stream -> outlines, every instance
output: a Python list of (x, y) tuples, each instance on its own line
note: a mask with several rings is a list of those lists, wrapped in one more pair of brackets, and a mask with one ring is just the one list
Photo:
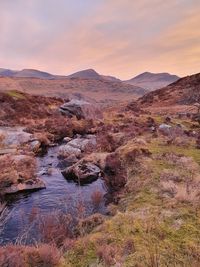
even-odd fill
[[(96, 212), (106, 214), (106, 203), (105, 196), (107, 192), (103, 180), (99, 178), (99, 179), (89, 184), (82, 186), (80, 186), (71, 181), (67, 181), (62, 175), (60, 170), (57, 166), (59, 162), (57, 155), (59, 147), (60, 146), (50, 147), (47, 153), (42, 157), (37, 157), (39, 172), (44, 172), (44, 174), (39, 176), (46, 183), (46, 188), (35, 192), (28, 192), (7, 196), (7, 206), (3, 216), (5, 221), (4, 225), (0, 225), (0, 244), (16, 243), (18, 238), (30, 225), (29, 219), (33, 210), (35, 209), (39, 210), (40, 214), (47, 214), (54, 211), (61, 211), (72, 216), (77, 216), (77, 207), (81, 201), (84, 205), (84, 215), (88, 216)], [(101, 192), (102, 196), (102, 200), (97, 211), (95, 208), (91, 198), (92, 194), (97, 191)], [(24, 243), (34, 243), (34, 235), (32, 240), (31, 238)], [(51, 167), (51, 173), (46, 171)]]

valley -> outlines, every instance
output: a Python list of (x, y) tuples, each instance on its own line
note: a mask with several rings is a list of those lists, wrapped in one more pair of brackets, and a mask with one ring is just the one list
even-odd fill
[[(97, 96), (88, 84), (94, 84), (93, 79), (73, 78), (74, 84), (84, 84), (85, 88), (79, 96), (80, 89), (66, 89), (67, 95), (57, 87), (53, 87), (62, 80), (43, 80), (35, 78), (0, 78), (0, 85), (2, 89), (0, 93), (0, 164), (1, 170), (0, 179), (1, 201), (0, 230), (0, 266), (15, 266), (43, 266), (61, 267), (104, 266), (178, 266), (198, 266), (200, 253), (198, 244), (200, 239), (199, 227), (200, 153), (199, 115), (197, 106), (199, 91), (199, 73), (181, 79), (161, 89), (135, 97), (131, 90), (119, 86), (119, 90), (113, 88), (113, 94), (117, 93), (118, 97), (110, 93), (111, 101), (106, 102), (109, 93), (98, 95), (100, 90), (97, 85)], [(105, 86), (104, 90), (111, 90)]]

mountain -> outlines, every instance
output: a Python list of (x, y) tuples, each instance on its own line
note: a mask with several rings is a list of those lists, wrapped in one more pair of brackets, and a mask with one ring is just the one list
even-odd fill
[(14, 76), (17, 71), (10, 70), (8, 69), (0, 68), (0, 76), (6, 76), (7, 77)]
[(48, 73), (46, 72), (41, 71), (33, 69), (24, 69), (19, 71), (15, 71), (13, 70), (0, 68), (0, 76), (7, 77), (24, 77), (33, 78), (48, 79), (52, 79), (56, 78), (56, 76)]
[(175, 82), (163, 88), (156, 90), (145, 95), (137, 101), (145, 107), (154, 106), (172, 106), (177, 104), (178, 105), (187, 105), (194, 104), (196, 101), (196, 97), (198, 96), (200, 100), (200, 73), (182, 78)]
[(94, 99), (99, 102), (106, 104), (112, 102), (120, 102), (138, 98), (148, 92), (144, 89), (130, 84), (125, 84), (122, 82), (106, 80), (107, 79), (95, 79), (73, 78), (65, 78), (47, 79), (24, 77), (0, 77), (0, 91), (11, 90), (17, 90), (32, 94), (38, 95), (53, 96), (65, 98), (90, 98)]
[(123, 82), (130, 84), (139, 86), (146, 89), (150, 91), (164, 87), (180, 79), (178, 76), (169, 74), (170, 73), (155, 73), (145, 72), (129, 80)]
[(83, 70), (72, 74), (67, 76), (67, 78), (74, 78), (91, 79), (101, 79), (114, 82), (121, 82), (121, 80), (113, 76), (103, 75), (101, 75), (98, 73), (93, 69), (85, 69), (87, 70)]
[(100, 74), (99, 74), (93, 69), (88, 69), (80, 71), (79, 71), (70, 75), (67, 76), (67, 78), (75, 78), (90, 79), (100, 79), (102, 78)]
[(92, 98), (96, 100), (101, 102), (106, 103), (114, 101), (124, 101), (138, 98), (147, 93), (147, 90), (138, 86), (133, 85), (124, 83), (120, 80), (112, 76), (107, 76), (98, 74), (95, 70), (89, 69), (77, 72), (68, 76), (53, 75), (49, 73), (33, 69), (24, 69), (20, 71), (14, 71), (6, 69), (0, 69), (0, 90), (21, 90), (21, 91), (33, 94), (41, 94), (47, 96), (57, 96), (65, 98), (69, 97), (88, 98)]
[(55, 77), (55, 76), (46, 72), (41, 71), (33, 69), (24, 69), (22, 70), (17, 72), (12, 76), (17, 77), (28, 77), (33, 78), (48, 79), (54, 79)]

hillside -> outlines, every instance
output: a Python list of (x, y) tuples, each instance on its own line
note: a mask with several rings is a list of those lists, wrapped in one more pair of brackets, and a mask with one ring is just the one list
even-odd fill
[(126, 84), (119, 82), (111, 81), (103, 79), (87, 79), (83, 78), (51, 79), (26, 78), (16, 77), (0, 77), (0, 91), (9, 90), (17, 90), (33, 94), (39, 94), (47, 96), (54, 96), (67, 98), (72, 96), (78, 98), (92, 98), (103, 103), (115, 101), (124, 101), (140, 97), (146, 93), (146, 90), (137, 86)]
[(125, 81), (125, 83), (126, 83), (139, 86), (146, 89), (150, 91), (161, 88), (170, 84), (178, 80), (179, 78), (178, 76), (169, 74), (170, 73), (155, 73), (145, 72), (129, 80)]
[(168, 86), (149, 93), (144, 96), (138, 100), (144, 107), (155, 106), (162, 106), (183, 105), (187, 105), (194, 104), (196, 101), (195, 96), (199, 94), (200, 94), (200, 73), (182, 78), (175, 82), (169, 85)]

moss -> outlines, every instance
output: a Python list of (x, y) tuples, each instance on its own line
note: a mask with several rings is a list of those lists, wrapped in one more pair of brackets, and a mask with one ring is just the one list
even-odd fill
[(94, 243), (89, 241), (90, 240), (79, 239), (81, 240), (78, 240), (74, 248), (67, 253), (66, 254), (65, 256), (67, 260), (68, 264), (71, 264), (71, 266), (81, 267), (85, 266), (89, 266), (96, 261), (96, 256)]
[(181, 147), (173, 145), (165, 145), (160, 143), (160, 140), (154, 140), (154, 141), (149, 144), (148, 143), (148, 148), (152, 154), (156, 155), (160, 155), (164, 153), (169, 153), (180, 154), (188, 157), (192, 157), (199, 165), (200, 163), (200, 155), (199, 150), (195, 148), (195, 144), (190, 145), (190, 147), (184, 148), (186, 147)]
[(9, 91), (8, 90), (7, 95), (9, 95), (11, 97), (15, 98), (16, 99), (25, 99), (26, 98), (24, 94), (21, 92), (13, 90)]

